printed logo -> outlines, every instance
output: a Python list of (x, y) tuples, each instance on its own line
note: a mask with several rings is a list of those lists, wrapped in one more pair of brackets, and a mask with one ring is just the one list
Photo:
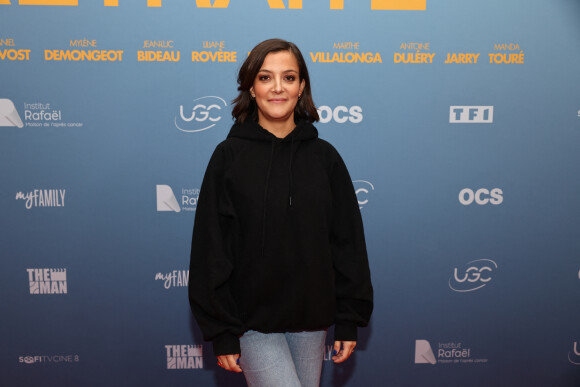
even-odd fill
[(503, 201), (503, 192), (500, 188), (495, 188), (490, 191), (490, 190), (483, 188), (479, 189), (474, 192), (473, 189), (465, 188), (460, 191), (458, 196), (459, 202), (463, 205), (470, 205), (475, 201), (479, 205), (485, 205), (489, 203), (493, 205), (500, 205)]
[(15, 126), (21, 129), (24, 125), (13, 102), (9, 99), (0, 99), (0, 126), (10, 127), (11, 126)]
[(364, 205), (365, 205), (369, 202), (368, 196), (370, 191), (374, 191), (374, 187), (372, 183), (362, 180), (354, 180), (353, 183), (359, 206), (359, 209), (362, 209)]
[(155, 281), (159, 280), (163, 281), (165, 290), (173, 287), (187, 287), (189, 279), (189, 270), (174, 270), (164, 274), (159, 272), (155, 276)]
[(449, 123), (493, 123), (493, 106), (450, 106)]
[(416, 340), (415, 357), (415, 364), (426, 364), (424, 363), (432, 364), (436, 364), (437, 361), (431, 347), (430, 343), (426, 340)]
[(174, 121), (176, 128), (181, 131), (191, 133), (205, 131), (215, 126), (222, 118), (223, 110), (227, 105), (225, 100), (216, 96), (205, 96), (193, 100), (193, 104), (185, 106), (180, 104), (179, 111), (179, 115), (175, 116)]
[(568, 353), (568, 359), (571, 363), (576, 365), (580, 365), (580, 351), (578, 346), (578, 342), (574, 342), (573, 345), (573, 350)]
[(326, 361), (331, 361), (332, 359), (334, 347), (332, 343), (330, 344), (326, 343), (328, 344), (325, 344), (323, 352), (323, 360)]
[(51, 268), (37, 269), (29, 268), (31, 269), (26, 269), (28, 273), (30, 294), (67, 294), (67, 274), (66, 269), (62, 268), (55, 269)]
[(46, 355), (26, 356), (22, 356), (18, 357), (18, 362), (25, 364), (50, 363), (79, 363), (80, 359), (78, 354), (73, 354), (71, 355)]
[(469, 292), (477, 290), (487, 286), (492, 279), (491, 275), (494, 270), (498, 268), (498, 265), (493, 260), (487, 259), (480, 259), (469, 262), (463, 267), (459, 269), (455, 266), (453, 274), (449, 279), (448, 282), (450, 289), (456, 292)]
[(181, 210), (186, 211), (194, 211), (196, 210), (200, 189), (198, 188), (181, 188), (181, 196), (180, 201), (178, 201), (171, 187), (167, 185), (156, 185), (157, 199), (157, 211), (166, 211), (181, 212)]
[(167, 358), (167, 369), (199, 369), (203, 368), (203, 345), (165, 345)]
[(18, 200), (24, 200), (26, 209), (30, 209), (33, 207), (64, 207), (64, 203), (66, 191), (66, 189), (35, 189), (25, 194), (22, 192), (17, 192), (15, 199)]
[(343, 106), (338, 106), (334, 108), (327, 106), (321, 106), (317, 109), (320, 119), (319, 123), (327, 123), (333, 121), (340, 124), (345, 123), (348, 121), (355, 124), (361, 123), (363, 119), (362, 108), (359, 106), (353, 106), (349, 107)]
[(461, 342), (439, 342), (436, 348), (436, 356), (430, 343), (428, 340), (416, 340), (415, 351), (415, 364), (456, 364), (483, 363), (487, 363), (489, 359), (475, 358), (472, 357), (472, 348), (466, 346)]

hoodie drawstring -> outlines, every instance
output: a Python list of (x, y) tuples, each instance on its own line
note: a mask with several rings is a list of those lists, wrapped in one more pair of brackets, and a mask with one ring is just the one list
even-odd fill
[(293, 149), (294, 136), (291, 136), (290, 154), (289, 167), (289, 205), (291, 208), (292, 204), (292, 190), (293, 186), (292, 169)]
[(271, 171), (274, 152), (275, 141), (273, 137), (271, 144), (271, 153), (268, 166), (264, 191), (263, 215), (263, 219), (262, 223), (263, 223), (261, 240), (261, 252), (262, 258), (264, 255), (265, 243), (266, 223), (267, 201), (267, 197), (269, 182), (270, 175)]

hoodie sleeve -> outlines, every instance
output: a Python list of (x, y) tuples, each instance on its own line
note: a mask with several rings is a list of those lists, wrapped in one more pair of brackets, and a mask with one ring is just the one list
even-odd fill
[(335, 340), (342, 341), (357, 341), (357, 327), (367, 326), (373, 309), (373, 294), (362, 220), (358, 202), (349, 173), (340, 155), (335, 151), (336, 155), (331, 174), (331, 180), (333, 215), (330, 236), (335, 276), (336, 303), (335, 330)]
[(239, 336), (241, 332), (242, 321), (237, 316), (235, 304), (228, 284), (233, 268), (232, 256), (228, 252), (227, 231), (236, 218), (234, 208), (224, 188), (225, 184), (224, 177), (227, 161), (227, 153), (221, 143), (213, 153), (203, 179), (197, 206), (192, 240), (189, 285), (189, 300), (192, 311), (203, 334), (205, 340), (212, 341), (215, 355), (236, 354), (240, 353)]

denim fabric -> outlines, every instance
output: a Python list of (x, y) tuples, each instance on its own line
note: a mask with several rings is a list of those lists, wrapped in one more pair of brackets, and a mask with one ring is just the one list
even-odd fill
[(240, 338), (241, 350), (240, 364), (249, 387), (319, 387), (326, 331), (327, 330), (317, 331), (277, 333), (266, 334), (254, 331), (248, 331)]

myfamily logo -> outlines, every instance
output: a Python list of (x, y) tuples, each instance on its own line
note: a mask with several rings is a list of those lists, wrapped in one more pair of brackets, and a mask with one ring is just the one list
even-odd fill
[(450, 106), (449, 121), (451, 123), (493, 123), (493, 106)]
[(157, 203), (157, 211), (166, 211), (181, 212), (181, 210), (188, 211), (195, 211), (197, 204), (200, 189), (196, 188), (181, 188), (180, 194), (180, 201), (178, 201), (172, 189), (169, 185), (156, 185)]
[(65, 363), (79, 363), (80, 359), (78, 354), (73, 354), (69, 355), (44, 355), (26, 356), (22, 356), (18, 357), (18, 362), (25, 364), (50, 363), (60, 364)]
[(155, 275), (155, 281), (159, 280), (163, 281), (165, 289), (169, 289), (172, 287), (187, 287), (189, 279), (189, 270), (174, 270), (164, 274), (160, 272)]
[(435, 347), (437, 352), (434, 352), (430, 343), (428, 340), (420, 339), (422, 340), (416, 340), (415, 347), (415, 364), (438, 364), (481, 363), (487, 363), (489, 359), (475, 358), (472, 357), (472, 348), (466, 346), (461, 342), (441, 342)]
[(30, 268), (27, 269), (29, 282), (29, 288), (30, 294), (67, 294), (67, 272), (65, 268)]
[(64, 202), (66, 193), (66, 189), (35, 189), (25, 194), (22, 192), (17, 192), (15, 199), (18, 200), (24, 200), (26, 209), (30, 209), (33, 207), (64, 207), (65, 203)]
[(317, 108), (320, 119), (319, 123), (328, 123), (332, 121), (340, 124), (344, 123), (349, 122), (356, 124), (362, 122), (363, 118), (363, 111), (361, 107), (356, 105), (351, 107), (343, 106), (338, 106), (333, 108), (324, 105)]
[(374, 191), (374, 186), (371, 182), (363, 180), (354, 180), (353, 183), (359, 206), (360, 210), (368, 203), (369, 199), (368, 198), (370, 192)]
[(571, 363), (576, 365), (580, 365), (580, 351), (578, 346), (578, 342), (574, 342), (573, 345), (573, 350), (568, 353), (568, 359)]
[(199, 369), (203, 368), (203, 345), (165, 345), (167, 360), (167, 369)]
[(204, 131), (213, 127), (221, 120), (224, 110), (227, 105), (226, 101), (220, 97), (216, 96), (205, 96), (193, 100), (193, 104), (185, 106), (180, 104), (179, 111), (179, 115), (176, 115), (174, 119), (175, 127), (181, 131), (191, 133)]
[(471, 292), (482, 288), (488, 285), (492, 279), (491, 274), (499, 267), (495, 261), (488, 259), (480, 259), (472, 261), (461, 267), (455, 267), (452, 276), (448, 279), (448, 284), (451, 289), (456, 292)]
[(11, 126), (15, 126), (21, 129), (24, 125), (21, 118), (18, 113), (14, 104), (10, 99), (0, 99), (0, 126), (10, 127)]

